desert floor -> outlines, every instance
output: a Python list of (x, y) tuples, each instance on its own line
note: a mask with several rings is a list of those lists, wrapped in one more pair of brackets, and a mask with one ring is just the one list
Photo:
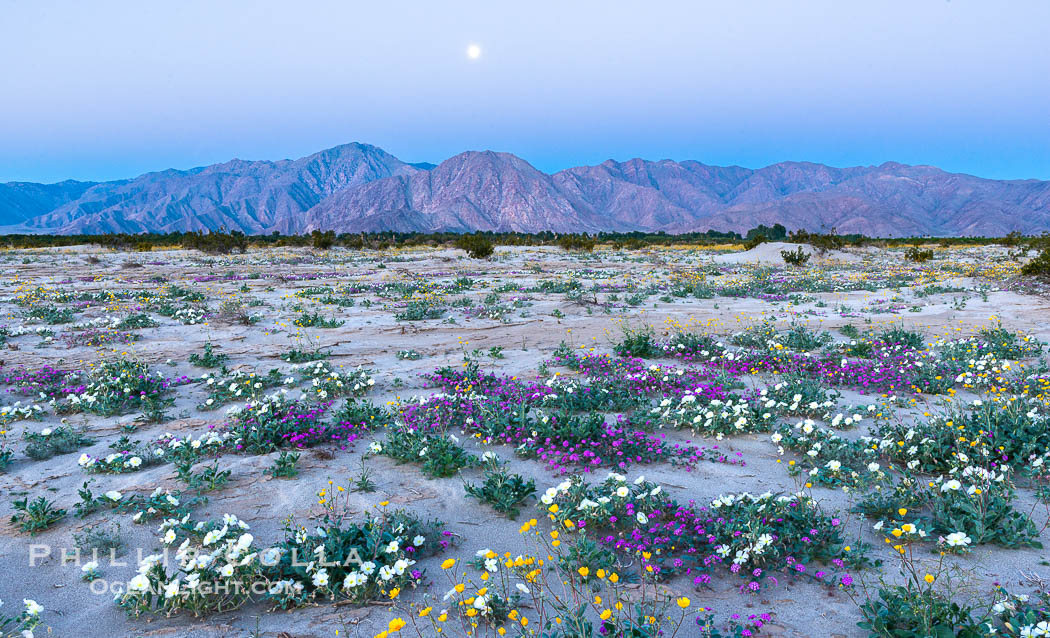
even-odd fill
[[(374, 251), (253, 250), (244, 255), (210, 256), (179, 250), (134, 253), (85, 248), (2, 252), (1, 327), (5, 325), (0, 406), (33, 406), (26, 418), (4, 417), (5, 445), (11, 460), (0, 476), (4, 498), (0, 528), (0, 614), (18, 615), (24, 597), (44, 606), (35, 635), (78, 636), (374, 636), (394, 617), (416, 615), (425, 602), (439, 609), (448, 586), (440, 565), (450, 557), (467, 564), (481, 548), (516, 555), (525, 551), (521, 525), (533, 517), (544, 535), (555, 525), (538, 496), (575, 473), (596, 484), (614, 470), (632, 482), (642, 475), (678, 502), (702, 505), (727, 494), (804, 493), (815, 499), (854, 547), (866, 542), (881, 566), (848, 569), (855, 599), (875, 594), (880, 579), (901, 582), (896, 557), (874, 519), (850, 512), (859, 495), (789, 474), (789, 460), (806, 467), (806, 455), (771, 441), (772, 430), (806, 418), (778, 413), (765, 429), (720, 437), (653, 418), (664, 445), (715, 447), (733, 463), (702, 460), (683, 466), (662, 457), (619, 467), (537, 459), (537, 441), (523, 441), (524, 450), (459, 429), (448, 431), (471, 456), (492, 452), (538, 488), (515, 521), (464, 493), (464, 482), (481, 482), (486, 470), (478, 463), (444, 479), (425, 476), (420, 465), (370, 451), (371, 442), (382, 446), (408, 406), (442, 391), (424, 377), (445, 366), (461, 371), (472, 361), (480, 370), (524, 382), (589, 383), (588, 377), (551, 360), (560, 345), (587, 355), (610, 355), (626, 334), (646, 332), (663, 344), (679, 333), (709, 334), (733, 353), (732, 336), (768, 320), (780, 331), (795, 325), (832, 336), (820, 351), (835, 351), (852, 341), (839, 330), (850, 324), (864, 334), (899, 327), (922, 334), (925, 344), (967, 338), (996, 325), (1034, 340), (1050, 341), (1050, 302), (1041, 289), (1016, 278), (1017, 264), (1004, 247), (939, 248), (930, 262), (909, 263), (902, 249), (856, 249), (819, 256), (801, 268), (787, 267), (778, 256), (784, 245), (766, 244), (744, 254), (739, 247), (569, 253), (555, 248), (499, 248), (491, 260), (467, 259), (461, 251), (433, 249)], [(228, 512), (247, 523), (259, 549), (283, 540), (286, 520), (312, 528), (318, 519), (320, 489), (337, 498), (352, 520), (394, 508), (440, 521), (456, 544), (418, 561), (419, 585), (369, 604), (353, 604), (338, 593), (286, 611), (261, 596), (227, 612), (128, 615), (114, 600), (113, 591), (135, 576), (138, 551), (148, 555), (162, 548), (159, 519), (136, 525), (130, 511), (108, 506), (78, 518), (79, 489), (88, 481), (95, 497), (116, 490), (124, 500), (163, 488), (192, 504), (190, 521), (220, 520)], [(222, 372), (189, 363), (209, 342), (228, 369), (297, 379), (268, 389), (315, 402), (371, 402), (390, 415), (381, 426), (362, 429), (351, 444), (312, 443), (302, 448), (294, 478), (272, 478), (267, 472), (284, 450), (246, 454), (230, 448), (195, 459), (197, 466), (230, 470), (228, 483), (198, 495), (166, 460), (123, 471), (88, 471), (78, 460), (157, 445), (174, 437), (191, 440), (228, 428), (228, 409), (245, 404), (242, 397), (202, 411), (210, 390), (202, 375)], [(742, 576), (720, 566), (706, 583), (694, 583), (696, 572), (680, 573), (661, 580), (662, 592), (714, 611), (716, 626), (736, 615), (772, 614), (757, 635), (865, 637), (858, 606), (841, 585), (842, 568), (828, 567), (827, 579), (791, 574), (790, 566), (770, 561), (760, 592), (742, 593)], [(108, 414), (66, 404), (78, 392), (58, 383), (57, 394), (42, 397), (16, 380), (49, 367), (68, 373), (66, 384), (84, 384), (104, 361), (138, 361), (176, 383), (165, 395), (164, 418), (149, 421), (137, 405)], [(850, 441), (867, 434), (875, 411), (904, 423), (928, 420), (977, 399), (1005, 395), (984, 375), (942, 394), (838, 386), (833, 405), (810, 419), (827, 429), (834, 414), (861, 414), (860, 424), (835, 430)], [(951, 594), (986, 602), (998, 582), (1016, 594), (1037, 587), (1032, 576), (1050, 576), (1045, 550), (1032, 546), (1008, 548), (987, 541), (946, 559), (956, 570)], [(359, 396), (320, 396), (282, 356), (292, 350), (330, 352), (324, 362), (340, 374), (362, 368)], [(80, 565), (59, 558), (86, 529), (117, 529), (125, 547), (119, 564), (101, 560), (99, 586), (84, 581)], [(24, 435), (64, 426), (80, 430), (94, 442), (37, 461), (27, 455)], [(34, 536), (10, 520), (14, 500), (42, 496), (68, 513)], [(1017, 475), (1013, 508), (1029, 516), (1043, 544), (1050, 542), (1047, 507), (1037, 498), (1039, 477)], [(741, 394), (776, 385), (779, 374), (759, 371), (737, 375)], [(1039, 374), (1040, 355), (1004, 367), (997, 359), (986, 372), (991, 375)], [(647, 558), (607, 549), (623, 573), (637, 579)], [(650, 354), (642, 367), (689, 369), (695, 361)], [(918, 561), (939, 561), (937, 541), (932, 537), (914, 546)], [(639, 396), (633, 411), (648, 414), (665, 396)], [(327, 328), (299, 326), (310, 312), (341, 325)], [(120, 327), (123, 318), (147, 314), (155, 327)], [(364, 470), (374, 483), (374, 492), (353, 489)], [(679, 635), (700, 635), (691, 614)], [(434, 319), (394, 315), (430, 308)], [(628, 409), (600, 409), (610, 422)], [(31, 566), (31, 553), (51, 552)], [(526, 600), (523, 613), (539, 614)]]

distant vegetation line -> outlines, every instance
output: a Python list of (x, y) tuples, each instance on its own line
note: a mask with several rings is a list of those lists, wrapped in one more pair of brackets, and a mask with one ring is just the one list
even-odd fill
[[(780, 223), (770, 227), (760, 225), (744, 234), (715, 231), (677, 234), (632, 232), (626, 233), (511, 233), (479, 231), (467, 234), (449, 232), (433, 233), (403, 232), (347, 233), (337, 234), (333, 231), (314, 231), (308, 234), (283, 235), (278, 232), (249, 236), (239, 231), (152, 233), (134, 234), (30, 235), (20, 234), (0, 235), (0, 245), (15, 249), (96, 245), (122, 251), (150, 252), (155, 248), (183, 247), (211, 254), (243, 253), (250, 247), (308, 247), (325, 250), (338, 246), (353, 249), (383, 249), (414, 246), (453, 247), (465, 250), (470, 257), (485, 259), (492, 255), (496, 246), (557, 246), (568, 251), (590, 251), (600, 244), (626, 250), (640, 250), (655, 247), (742, 243), (745, 249), (751, 249), (765, 242), (785, 240), (810, 246), (820, 252), (852, 246), (913, 246), (905, 256), (911, 261), (925, 261), (933, 257), (933, 251), (917, 247), (926, 246), (970, 246), (995, 244), (1009, 246), (1016, 257), (1024, 257), (1031, 250), (1038, 255), (1022, 267), (1021, 274), (1050, 279), (1050, 232), (1035, 237), (1013, 233), (1000, 237), (945, 237), (875, 238), (856, 234), (814, 233), (803, 230), (789, 232)], [(800, 248), (796, 252), (782, 251), (786, 262), (802, 266), (810, 257)]]
[(748, 249), (766, 241), (787, 241), (812, 245), (819, 249), (832, 249), (850, 246), (878, 245), (889, 246), (914, 245), (938, 245), (942, 246), (999, 244), (1039, 250), (1050, 245), (1050, 234), (1027, 236), (1015, 233), (1000, 237), (904, 237), (882, 238), (856, 234), (814, 233), (803, 230), (790, 232), (781, 224), (771, 227), (759, 226), (744, 233), (713, 231), (672, 234), (663, 232), (647, 233), (643, 232), (557, 233), (549, 231), (534, 233), (480, 231), (472, 233), (441, 232), (437, 233), (401, 232), (341, 233), (316, 231), (306, 234), (246, 234), (239, 231), (148, 233), (135, 234), (121, 233), (67, 235), (32, 234), (16, 234), (0, 235), (0, 245), (15, 249), (96, 245), (116, 250), (149, 251), (155, 248), (179, 247), (220, 254), (245, 251), (249, 247), (309, 247), (327, 249), (338, 246), (356, 249), (380, 249), (417, 246), (450, 247), (482, 242), (497, 246), (559, 246), (568, 250), (589, 250), (600, 244), (628, 250), (639, 250), (647, 247), (743, 243)]

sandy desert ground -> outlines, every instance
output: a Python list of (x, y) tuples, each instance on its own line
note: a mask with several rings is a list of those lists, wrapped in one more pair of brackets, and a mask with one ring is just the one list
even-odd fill
[[(1050, 341), (1050, 302), (1040, 285), (1017, 278), (1017, 262), (1004, 247), (942, 248), (925, 264), (907, 261), (903, 249), (850, 249), (793, 269), (778, 259), (782, 245), (766, 244), (745, 255), (736, 247), (569, 253), (553, 248), (499, 248), (492, 260), (472, 260), (455, 250), (348, 251), (272, 250), (220, 257), (178, 250), (133, 254), (83, 248), (1, 252), (3, 446), (0, 613), (17, 618), (28, 598), (44, 609), (16, 620), (40, 636), (351, 636), (464, 634), (515, 635), (572, 624), (551, 600), (556, 593), (590, 622), (625, 627), (645, 604), (666, 635), (866, 636), (858, 603), (910, 578), (900, 568), (917, 570), (916, 586), (972, 603), (975, 615), (1014, 594), (1038, 596), (1047, 563), (1049, 484), (1042, 461), (1050, 452), (1050, 383), (1041, 342)], [(264, 582), (249, 599), (192, 590), (226, 578)], [(316, 547), (339, 553), (356, 548), (374, 564), (310, 562)], [(488, 497), (521, 510), (516, 519), (464, 490), (492, 480)], [(115, 562), (103, 551), (93, 576), (84, 572), (91, 546), (121, 545)], [(270, 470), (299, 456), (284, 478)], [(66, 513), (49, 515), (40, 499)], [(80, 560), (60, 559), (79, 546)]]

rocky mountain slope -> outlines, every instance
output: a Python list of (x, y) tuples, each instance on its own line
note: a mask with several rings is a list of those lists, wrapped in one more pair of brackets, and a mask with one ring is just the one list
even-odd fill
[(86, 233), (234, 229), (250, 233), (296, 233), (317, 229), (343, 231), (461, 231), (484, 230), (533, 232), (662, 231), (746, 230), (761, 224), (882, 236), (919, 235), (1002, 235), (1012, 231), (1035, 233), (1050, 229), (1050, 182), (1035, 180), (994, 180), (946, 172), (934, 167), (887, 163), (877, 166), (838, 168), (806, 162), (784, 162), (758, 169), (711, 166), (694, 161), (611, 161), (545, 174), (514, 154), (490, 152), (464, 152), (437, 164), (407, 164), (373, 145), (347, 144), (295, 160), (230, 162), (187, 170), (167, 170), (127, 180), (100, 183), (66, 182), (50, 185), (23, 183), (0, 184), (0, 224), (5, 232)]
[(267, 161), (234, 160), (220, 164), (186, 170), (170, 170), (142, 175), (136, 178), (93, 185), (76, 198), (24, 223), (29, 232), (84, 233), (174, 231), (226, 228), (252, 233), (279, 231), (288, 233), (300, 230), (303, 213), (333, 193), (382, 178), (420, 171), (376, 147), (360, 144), (346, 144), (295, 160)]

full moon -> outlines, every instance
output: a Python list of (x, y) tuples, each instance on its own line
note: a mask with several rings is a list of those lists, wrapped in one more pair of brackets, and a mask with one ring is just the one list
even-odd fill
[(467, 47), (467, 56), (471, 59), (478, 59), (481, 55), (481, 46), (474, 44), (472, 44)]

